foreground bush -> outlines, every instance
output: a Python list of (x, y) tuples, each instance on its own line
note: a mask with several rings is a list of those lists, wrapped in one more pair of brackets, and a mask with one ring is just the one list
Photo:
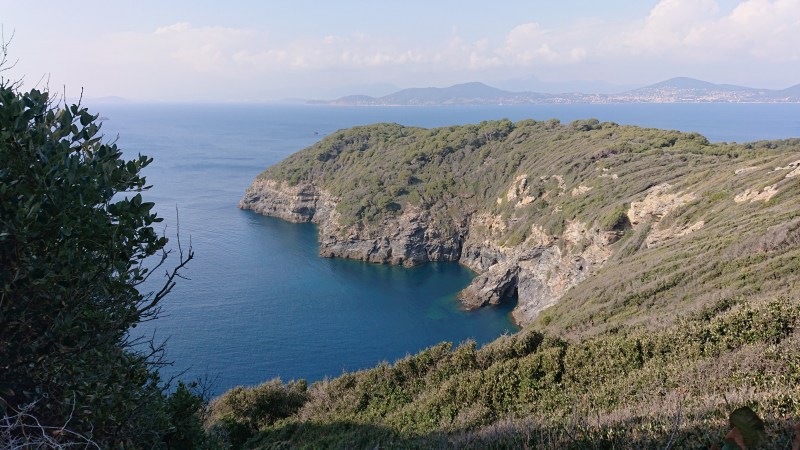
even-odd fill
[(283, 384), (278, 378), (252, 388), (236, 387), (214, 401), (210, 406), (210, 415), (208, 423), (213, 435), (220, 435), (235, 448), (239, 448), (262, 428), (273, 424), (278, 420), (292, 416), (303, 406), (308, 399), (306, 382), (302, 381)]
[(44, 91), (19, 92), (3, 81), (0, 85), (0, 413), (4, 419), (3, 437), (17, 445), (42, 435), (56, 442), (78, 442), (87, 445), (140, 448), (158, 446), (173, 426), (157, 371), (159, 347), (131, 340), (127, 332), (139, 322), (158, 314), (159, 303), (171, 288), (177, 271), (193, 256), (189, 250), (160, 291), (145, 296), (136, 289), (150, 274), (144, 261), (160, 253), (163, 261), (167, 239), (158, 235), (152, 226), (161, 221), (152, 211), (154, 204), (144, 201), (140, 193), (148, 188), (141, 172), (152, 160), (142, 155), (126, 161), (117, 145), (102, 142), (96, 117), (78, 105), (53, 105)]

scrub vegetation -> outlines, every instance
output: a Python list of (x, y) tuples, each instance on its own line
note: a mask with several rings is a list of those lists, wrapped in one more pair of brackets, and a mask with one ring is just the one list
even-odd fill
[[(430, 130), (382, 124), (339, 131), (259, 175), (292, 185), (310, 183), (336, 196), (342, 222), (367, 227), (411, 207), (424, 207), (440, 218), (436, 223), (462, 223), (475, 213), (487, 213), (507, 223), (500, 235), (477, 229), (506, 246), (523, 245), (533, 228), (557, 237), (571, 220), (591, 224), (593, 229), (619, 232), (610, 261), (522, 330), (478, 349), (474, 343), (444, 343), (390, 364), (311, 384), (306, 401), (293, 415), (262, 426), (245, 445), (252, 448), (709, 448), (722, 442), (730, 430), (729, 415), (741, 407), (749, 407), (764, 420), (766, 435), (758, 448), (790, 448), (800, 413), (800, 330), (800, 303), (796, 295), (800, 257), (800, 187), (796, 177), (800, 158), (800, 139), (747, 143), (710, 143), (699, 134), (621, 126), (592, 119), (565, 124), (554, 121), (500, 121)], [(678, 206), (631, 224), (631, 207), (659, 187), (683, 199)]]
[[(390, 214), (400, 214), (407, 206), (421, 206), (443, 217), (460, 218), (455, 212), (470, 213), (477, 210), (523, 219), (522, 227), (538, 221), (552, 229), (561, 225), (551, 218), (565, 219), (606, 216), (619, 209), (626, 199), (619, 194), (639, 193), (651, 186), (655, 176), (669, 180), (685, 176), (693, 165), (735, 159), (741, 153), (758, 151), (735, 145), (727, 146), (712, 145), (699, 134), (632, 127), (591, 119), (564, 125), (556, 120), (511, 122), (507, 120), (484, 122), (480, 124), (431, 129), (406, 127), (395, 124), (380, 124), (343, 130), (267, 169), (258, 177), (285, 181), (291, 185), (310, 182), (329, 191), (339, 199), (338, 208), (343, 221), (373, 223)], [(518, 174), (528, 174), (527, 191), (535, 199), (521, 207), (507, 198), (508, 188)], [(601, 170), (619, 164), (624, 180), (618, 183), (604, 182)], [(560, 195), (582, 185), (592, 190), (579, 198)]]
[[(264, 423), (248, 440), (245, 448), (663, 448), (669, 442), (673, 448), (707, 449), (723, 440), (730, 428), (727, 418), (737, 407), (748, 406), (764, 419), (767, 432), (764, 448), (787, 448), (792, 439), (795, 421), (800, 413), (800, 351), (800, 306), (796, 301), (781, 298), (751, 303), (721, 303), (676, 321), (675, 325), (657, 332), (642, 330), (621, 331), (575, 341), (559, 338), (530, 327), (478, 349), (472, 341), (454, 347), (446, 342), (389, 364), (315, 383), (304, 394), (306, 401), (288, 418)], [(236, 389), (217, 401), (222, 404), (243, 395)], [(226, 427), (225, 421), (215, 421), (211, 427)], [(287, 396), (297, 385), (286, 385)], [(236, 420), (249, 420), (245, 414)]]

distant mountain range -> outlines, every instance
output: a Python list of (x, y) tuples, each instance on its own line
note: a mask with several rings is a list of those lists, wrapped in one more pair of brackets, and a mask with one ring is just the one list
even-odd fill
[(615, 94), (566, 93), (556, 94), (533, 92), (514, 92), (495, 88), (479, 82), (465, 83), (443, 88), (416, 88), (404, 89), (382, 97), (375, 97), (364, 95), (351, 95), (328, 101), (310, 101), (319, 104), (359, 106), (397, 106), (416, 105), (423, 106), (446, 105), (551, 104), (597, 103), (800, 103), (800, 84), (781, 90), (761, 89), (725, 84), (717, 84), (685, 77), (677, 77), (644, 87)]

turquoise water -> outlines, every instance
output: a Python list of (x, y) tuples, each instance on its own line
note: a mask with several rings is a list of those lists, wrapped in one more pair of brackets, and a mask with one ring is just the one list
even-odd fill
[(163, 372), (189, 379), (208, 375), (217, 379), (216, 393), (237, 385), (252, 385), (272, 378), (317, 380), (393, 360), (442, 341), (458, 342), (471, 338), (483, 344), (506, 332), (516, 331), (508, 316), (513, 304), (467, 312), (460, 309), (454, 294), (467, 285), (474, 274), (454, 263), (431, 264), (412, 269), (317, 257), (316, 226), (309, 224), (291, 224), (235, 208), (246, 187), (261, 170), (340, 128), (377, 122), (392, 122), (425, 127), (470, 123), (499, 118), (544, 120), (555, 117), (565, 121), (591, 117), (623, 123), (700, 132), (715, 141), (742, 141), (800, 136), (800, 105), (546, 105), (503, 107), (378, 107), (360, 108), (308, 106), (228, 105), (155, 105), (125, 104), (100, 106), (91, 109), (110, 119), (102, 127), (107, 137), (119, 136), (118, 144), (128, 155), (145, 154), (156, 159), (144, 172), (153, 188), (147, 195), (165, 219), (167, 236), (175, 236), (177, 207), (184, 246), (190, 239), (197, 256), (185, 273), (191, 280), (182, 280), (164, 302), (162, 317), (136, 328), (167, 342), (167, 357), (176, 363)]

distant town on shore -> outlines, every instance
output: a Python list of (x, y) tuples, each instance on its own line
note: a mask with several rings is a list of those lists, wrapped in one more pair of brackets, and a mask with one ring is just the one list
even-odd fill
[(349, 95), (333, 100), (312, 100), (308, 103), (350, 106), (409, 106), (472, 105), (575, 104), (652, 103), (800, 103), (800, 84), (783, 89), (762, 89), (726, 84), (720, 84), (684, 77), (678, 77), (640, 88), (617, 93), (593, 93), (571, 92), (566, 93), (516, 92), (499, 89), (480, 82), (463, 83), (443, 88), (430, 87), (405, 89), (380, 97), (364, 95)]

